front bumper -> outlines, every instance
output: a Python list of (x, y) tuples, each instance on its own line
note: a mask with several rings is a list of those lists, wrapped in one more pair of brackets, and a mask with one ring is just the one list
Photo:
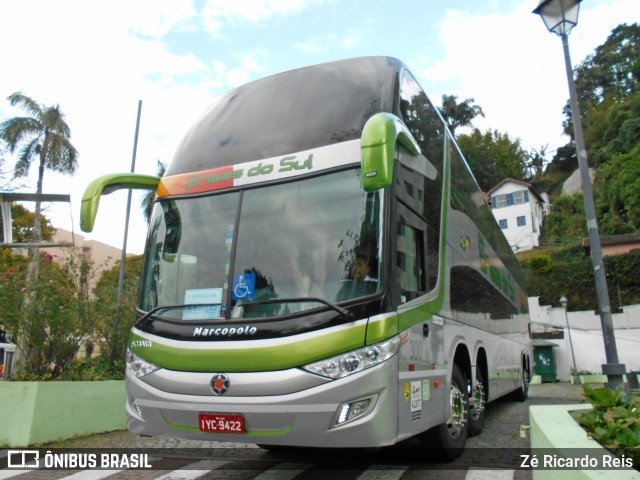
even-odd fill
[[(200, 440), (314, 447), (376, 447), (395, 444), (398, 434), (398, 356), (396, 355), (384, 363), (350, 376), (338, 380), (328, 381), (310, 373), (302, 372), (302, 377), (309, 375), (308, 381), (301, 380), (301, 370), (295, 369), (276, 373), (282, 385), (269, 389), (269, 394), (251, 395), (246, 381), (241, 395), (231, 396), (231, 389), (226, 395), (215, 395), (198, 383), (208, 384), (213, 374), (183, 374), (194, 384), (186, 390), (189, 394), (168, 392), (165, 383), (136, 378), (128, 372), (126, 377), (128, 426), (130, 432), (147, 435), (158, 435)], [(239, 414), (245, 418), (246, 434), (200, 432), (198, 425), (199, 413), (216, 413)], [(372, 396), (376, 402), (362, 416), (338, 426), (335, 425), (340, 404)], [(231, 381), (251, 378), (260, 379), (261, 373), (241, 374), (228, 373)], [(295, 382), (295, 388), (288, 382), (288, 378)], [(265, 377), (275, 372), (267, 372)]]

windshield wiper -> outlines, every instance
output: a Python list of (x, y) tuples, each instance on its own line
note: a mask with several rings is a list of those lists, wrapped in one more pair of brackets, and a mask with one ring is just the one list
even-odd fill
[(249, 302), (240, 305), (244, 307), (250, 307), (256, 305), (260, 305), (278, 303), (299, 303), (314, 302), (323, 304), (329, 307), (348, 319), (355, 317), (354, 314), (348, 310), (330, 301), (317, 297), (299, 297), (297, 298), (274, 298)]
[(196, 304), (184, 304), (170, 305), (158, 306), (153, 308), (147, 312), (139, 319), (135, 323), (136, 326), (140, 324), (156, 313), (163, 310), (171, 310), (192, 308), (197, 307), (201, 307), (220, 306), (220, 303), (200, 303)]
[[(257, 305), (280, 303), (294, 303), (313, 302), (320, 303), (329, 307), (348, 319), (354, 318), (354, 314), (348, 310), (330, 301), (316, 297), (302, 297), (298, 298), (274, 298), (250, 302), (242, 304), (243, 307), (249, 307)], [(201, 303), (196, 304), (184, 304), (157, 306), (145, 313), (141, 318), (136, 321), (135, 325), (138, 326), (160, 311), (215, 306), (222, 305), (218, 303)]]

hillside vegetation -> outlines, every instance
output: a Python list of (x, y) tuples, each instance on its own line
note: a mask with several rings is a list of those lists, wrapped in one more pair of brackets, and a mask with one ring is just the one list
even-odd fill
[[(599, 228), (601, 236), (635, 233), (640, 231), (640, 90), (637, 85), (640, 74), (640, 26), (624, 24), (616, 28), (601, 46), (574, 70), (581, 108), (590, 167), (595, 168), (594, 197)], [(562, 184), (578, 166), (574, 143), (570, 142), (558, 150), (543, 172), (530, 180), (536, 190), (550, 194), (552, 207), (550, 214), (545, 218), (541, 240), (542, 247), (518, 256), (525, 270), (529, 295), (541, 297), (541, 304), (558, 305), (560, 296), (568, 297), (570, 309), (597, 309), (591, 261), (581, 246), (582, 239), (588, 236), (582, 194), (561, 195)], [(640, 251), (631, 254), (605, 258), (610, 300), (614, 311), (622, 304), (640, 303)], [(571, 113), (568, 104), (565, 108), (565, 132), (572, 137)]]

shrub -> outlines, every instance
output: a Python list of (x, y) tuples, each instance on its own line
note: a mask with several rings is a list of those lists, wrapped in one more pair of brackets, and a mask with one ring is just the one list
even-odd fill
[(626, 398), (621, 390), (613, 390), (606, 388), (592, 389), (585, 385), (584, 391), (585, 398), (594, 406), (592, 410), (577, 417), (578, 422), (587, 432), (589, 436), (593, 438), (601, 445), (619, 458), (623, 455), (628, 458), (632, 458), (636, 469), (640, 463), (640, 398), (633, 396)]
[(102, 356), (85, 360), (79, 359), (67, 362), (56, 372), (50, 370), (38, 373), (24, 371), (12, 374), (11, 381), (49, 381), (53, 380), (74, 381), (91, 381), (114, 380), (120, 380), (124, 379), (124, 362), (120, 361), (116, 362), (112, 362), (106, 357)]
[(538, 255), (532, 256), (529, 260), (529, 267), (534, 270), (540, 273), (547, 273), (552, 270), (553, 263), (551, 257), (548, 255)]

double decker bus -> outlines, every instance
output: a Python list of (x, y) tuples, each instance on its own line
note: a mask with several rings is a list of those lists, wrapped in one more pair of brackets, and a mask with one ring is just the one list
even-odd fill
[(102, 194), (121, 188), (158, 188), (144, 253), (136, 321), (128, 343), (126, 377), (128, 428), (134, 433), (195, 439), (255, 443), (268, 449), (283, 446), (336, 447), (382, 447), (419, 435), (424, 446), (438, 448), (450, 459), (461, 454), (468, 436), (481, 433), (487, 403), (507, 394), (525, 400), (532, 358), (526, 295), (521, 271), (473, 176), (443, 119), (404, 64), (391, 57), (366, 57), (318, 65), (282, 73), (241, 86), (220, 97), (184, 136), (163, 178), (136, 174), (110, 174), (92, 181), (82, 200), (81, 228), (91, 232)]

